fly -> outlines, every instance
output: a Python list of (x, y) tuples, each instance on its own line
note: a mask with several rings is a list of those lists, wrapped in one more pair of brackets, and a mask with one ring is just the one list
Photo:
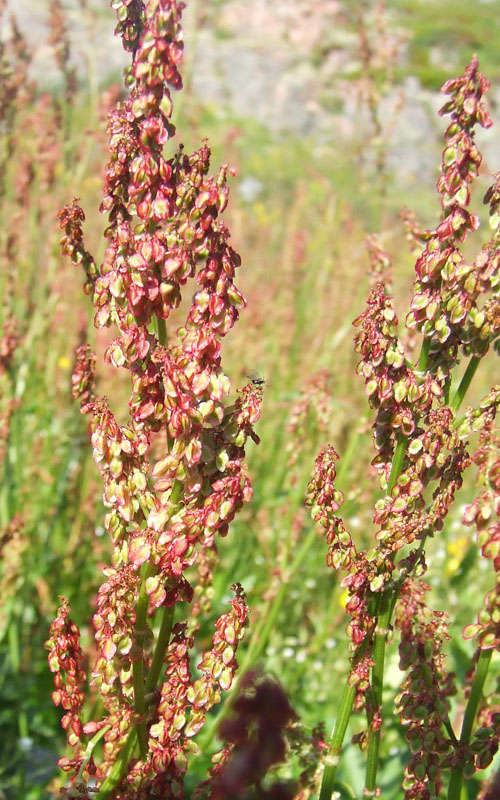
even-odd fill
[(247, 376), (254, 386), (262, 386), (266, 384), (266, 382), (264, 378), (260, 376), (257, 372), (251, 372), (251, 373), (247, 375)]

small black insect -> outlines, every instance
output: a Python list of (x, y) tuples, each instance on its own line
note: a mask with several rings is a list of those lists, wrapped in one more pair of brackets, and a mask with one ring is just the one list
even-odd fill
[(246, 376), (251, 382), (254, 386), (262, 386), (267, 385), (264, 376), (263, 378), (263, 373), (259, 370), (251, 369), (249, 373), (248, 372)]

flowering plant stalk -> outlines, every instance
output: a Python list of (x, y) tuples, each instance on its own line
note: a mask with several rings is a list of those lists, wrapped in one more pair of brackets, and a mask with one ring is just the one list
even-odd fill
[[(376, 781), (382, 728), (382, 702), (386, 648), (393, 621), (400, 634), (400, 665), (407, 674), (395, 703), (411, 750), (403, 781), (404, 798), (424, 800), (442, 796), (445, 773), (449, 773), (448, 800), (460, 800), (463, 781), (490, 764), (500, 742), (500, 699), (496, 693), (486, 698), (481, 695), (493, 651), (500, 649), (498, 555), (500, 496), (500, 438), (493, 425), (500, 401), (500, 387), (494, 387), (473, 409), (460, 410), (481, 361), (492, 345), (498, 350), (500, 327), (500, 243), (499, 234), (500, 172), (486, 195), (492, 236), (472, 263), (465, 260), (463, 244), (480, 222), (470, 210), (470, 185), (479, 172), (481, 157), (474, 140), (474, 127), (492, 125), (481, 99), (489, 87), (474, 57), (462, 77), (447, 82), (442, 89), (449, 97), (440, 113), (451, 114), (437, 189), (441, 197), (442, 217), (435, 230), (413, 234), (424, 246), (416, 262), (412, 300), (406, 320), (407, 334), (421, 334), (421, 350), (415, 365), (408, 356), (388, 288), (390, 263), (384, 252), (371, 248), (379, 277), (368, 298), (366, 309), (353, 324), (358, 328), (354, 344), (361, 357), (357, 372), (363, 377), (369, 404), (377, 412), (372, 434), (377, 454), (372, 462), (385, 495), (374, 506), (375, 544), (370, 550), (359, 550), (337, 513), (345, 498), (335, 487), (337, 454), (331, 445), (319, 455), (307, 495), (314, 519), (325, 527), (329, 546), (327, 564), (346, 573), (341, 585), (347, 591), (351, 666), (330, 744), (319, 800), (331, 798), (350, 713), (365, 711), (367, 730), (355, 737), (367, 754), (364, 796), (381, 796)], [(449, 638), (446, 614), (429, 608), (425, 601), (426, 541), (441, 531), (470, 464), (478, 464), (481, 489), (478, 499), (467, 507), (462, 520), (465, 525), (475, 524), (481, 555), (492, 560), (496, 582), (474, 624), (467, 627), (463, 635), (477, 641), (467, 683), (462, 728), (455, 731), (449, 719), (450, 696), (456, 691), (453, 674), (448, 672), (442, 648)], [(458, 380), (457, 373), (461, 357), (469, 358), (467, 367)], [(471, 454), (473, 436), (479, 434), (479, 447)]]
[[(252, 426), (258, 420), (263, 387), (251, 383), (243, 388), (235, 404), (226, 404), (230, 381), (221, 370), (221, 340), (232, 328), (245, 301), (233, 282), (240, 259), (228, 243), (229, 233), (218, 217), (227, 204), (226, 166), (214, 177), (208, 176), (210, 152), (207, 144), (188, 156), (180, 145), (169, 159), (163, 149), (173, 135), (171, 91), (183, 88), (178, 66), (182, 58), (181, 3), (176, 0), (112, 0), (119, 21), (116, 29), (132, 59), (125, 76), (128, 98), (109, 115), (109, 156), (101, 211), (108, 214), (107, 245), (103, 263), (99, 268), (84, 244), (82, 225), (85, 216), (76, 199), (60, 212), (63, 251), (85, 270), (85, 291), (93, 296), (96, 328), (114, 325), (119, 333), (104, 353), (107, 363), (130, 371), (131, 387), (128, 421), (120, 424), (105, 398), (96, 396), (94, 382), (95, 358), (88, 344), (79, 348), (72, 389), (89, 418), (94, 457), (104, 482), (105, 525), (113, 544), (112, 562), (105, 570), (93, 620), (96, 654), (88, 693), (79, 633), (64, 597), (47, 644), (55, 685), (54, 702), (65, 711), (62, 721), (73, 755), (58, 762), (74, 784), (64, 795), (103, 798), (183, 797), (183, 780), (190, 756), (198, 751), (193, 739), (204, 724), (207, 713), (231, 685), (237, 665), (235, 654), (249, 614), (242, 588), (235, 584), (230, 609), (217, 620), (212, 645), (198, 663), (199, 677), (191, 676), (190, 660), (199, 618), (209, 607), (210, 587), (216, 559), (215, 535), (225, 536), (235, 514), (252, 495), (244, 464), (244, 447), (248, 436), (258, 442)], [(168, 316), (181, 305), (182, 289), (195, 279), (197, 286), (181, 327), (167, 331)], [(85, 705), (98, 697), (97, 712), (90, 720)], [(228, 747), (218, 761), (228, 757)]]

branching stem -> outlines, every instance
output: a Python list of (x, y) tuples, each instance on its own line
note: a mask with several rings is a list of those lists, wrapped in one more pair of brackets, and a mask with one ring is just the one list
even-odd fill
[[(489, 650), (481, 650), (477, 664), (471, 689), (463, 720), (460, 741), (460, 745), (468, 745), (471, 738), (473, 725), (489, 668), (493, 651), (492, 649)], [(463, 764), (459, 763), (451, 772), (450, 780), (448, 790), (448, 800), (460, 800), (462, 792), (463, 776)]]
[(151, 665), (146, 683), (146, 694), (154, 690), (158, 682), (165, 654), (170, 638), (173, 622), (175, 605), (162, 608), (162, 617)]
[[(373, 654), (374, 666), (372, 672), (373, 706), (375, 711), (380, 710), (382, 701), (386, 643), (392, 616), (402, 584), (398, 582), (393, 589), (380, 597), (377, 609), (377, 625), (374, 642)], [(319, 800), (327, 800), (331, 799), (343, 741), (355, 699), (355, 692), (347, 682), (344, 692), (339, 713), (330, 744), (322, 781)], [(369, 733), (365, 787), (368, 793), (375, 791), (381, 728)], [(395, 447), (387, 491), (389, 495), (395, 486), (402, 469), (409, 438), (400, 433)], [(451, 408), (455, 413), (459, 410), (479, 364), (480, 359), (474, 356), (470, 361), (451, 404)], [(423, 339), (422, 346), (417, 367), (418, 372), (424, 373), (427, 366), (431, 343), (431, 339)], [(459, 800), (462, 777), (460, 771), (460, 778), (452, 774), (451, 787), (452, 783), (459, 785), (458, 794), (449, 795), (448, 800)], [(477, 702), (473, 712), (466, 713), (467, 720), (472, 716), (470, 723), (471, 727), (477, 708)], [(472, 690), (468, 705), (468, 710), (471, 703)], [(422, 550), (424, 541), (419, 545)], [(476, 677), (480, 667), (479, 663)]]
[(136, 610), (135, 637), (137, 645), (141, 650), (140, 656), (133, 661), (134, 704), (139, 720), (136, 728), (140, 754), (143, 759), (147, 756), (147, 729), (145, 717), (146, 706), (145, 701), (144, 660), (144, 654), (142, 649), (146, 633), (148, 605), (148, 596), (146, 590), (146, 581), (153, 575), (155, 570), (154, 565), (147, 563), (143, 565), (141, 585)]
[(134, 729), (128, 735), (127, 739), (117, 759), (106, 778), (103, 782), (99, 790), (94, 796), (94, 800), (106, 800), (115, 788), (124, 775), (136, 740), (136, 734)]
[(480, 362), (480, 357), (474, 355), (470, 360), (466, 370), (458, 387), (450, 406), (455, 413), (457, 412), (461, 405), (478, 367)]

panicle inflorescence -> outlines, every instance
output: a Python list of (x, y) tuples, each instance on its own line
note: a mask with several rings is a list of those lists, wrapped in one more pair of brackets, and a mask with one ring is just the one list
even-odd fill
[(0, 142), (0, 201), (5, 196), (7, 167), (15, 147), (15, 121), (20, 109), (28, 106), (34, 95), (34, 83), (28, 79), (28, 73), (31, 61), (31, 50), (17, 27), (15, 16), (11, 15), (8, 24), (6, 18), (7, 7), (6, 0), (0, 0), (0, 23), (5, 30), (9, 23), (10, 31), (10, 36), (3, 36), (0, 45), (0, 118), (2, 122), (2, 128)]
[(80, 632), (69, 616), (70, 609), (66, 600), (61, 597), (61, 604), (56, 617), (50, 628), (50, 637), (47, 643), (47, 648), (49, 652), (49, 668), (55, 675), (54, 681), (55, 687), (52, 697), (54, 704), (63, 708), (65, 713), (61, 721), (62, 726), (67, 733), (68, 744), (74, 748), (73, 759), (65, 758), (60, 759), (59, 764), (62, 769), (69, 771), (81, 768), (83, 764), (82, 725), (82, 710), (86, 696), (83, 689), (86, 681), (86, 675), (83, 666), (83, 654), (80, 644)]
[(442, 789), (441, 777), (443, 761), (452, 748), (449, 738), (443, 731), (443, 721), (449, 717), (449, 697), (455, 693), (453, 674), (447, 672), (442, 647), (450, 639), (446, 617), (443, 613), (430, 610), (425, 603), (425, 592), (430, 589), (425, 583), (408, 580), (403, 584), (395, 615), (395, 624), (402, 634), (399, 648), (400, 660), (400, 669), (407, 673), (396, 701), (398, 711), (402, 724), (407, 727), (406, 737), (412, 754), (406, 767), (403, 785), (405, 800), (428, 800)]
[(80, 400), (82, 410), (94, 399), (95, 373), (96, 358), (88, 344), (81, 344), (76, 351), (76, 362), (72, 374), (71, 382), (73, 399)]
[(397, 435), (408, 437), (414, 433), (419, 417), (442, 392), (438, 382), (428, 374), (421, 380), (405, 357), (404, 345), (397, 335), (398, 321), (391, 299), (383, 283), (378, 283), (368, 296), (366, 309), (353, 323), (360, 329), (355, 338), (355, 349), (362, 357), (356, 369), (365, 381), (365, 389), (370, 406), (378, 411), (374, 427), (374, 442), (378, 452), (372, 464), (388, 481)]
[[(380, 735), (385, 644), (391, 629), (391, 618), (396, 608), (396, 624), (401, 632), (401, 664), (409, 672), (398, 701), (402, 722), (407, 726), (412, 756), (405, 772), (404, 797), (423, 800), (439, 794), (442, 770), (452, 770), (450, 797), (456, 797), (461, 780), (490, 762), (499, 742), (497, 693), (483, 703), (479, 726), (472, 740), (468, 726), (460, 741), (446, 727), (452, 678), (447, 672), (442, 648), (448, 638), (445, 616), (426, 607), (425, 596), (428, 587), (420, 581), (426, 570), (425, 540), (441, 532), (463, 482), (464, 473), (474, 463), (478, 468), (481, 493), (465, 510), (463, 523), (476, 525), (478, 543), (483, 556), (492, 560), (496, 576), (495, 587), (489, 592), (475, 624), (467, 626), (464, 636), (477, 639), (479, 649), (472, 681), (482, 675), (485, 651), (500, 647), (498, 567), (500, 560), (498, 432), (493, 429), (499, 400), (498, 387), (460, 419), (457, 414), (481, 358), (499, 341), (500, 190), (498, 173), (484, 200), (489, 206), (491, 237), (470, 265), (462, 253), (464, 240), (479, 226), (479, 219), (469, 211), (471, 184), (482, 162), (474, 138), (474, 126), (492, 124), (481, 100), (488, 87), (474, 57), (463, 76), (445, 84), (444, 91), (451, 96), (441, 112), (451, 115), (438, 185), (443, 218), (434, 231), (421, 231), (410, 213), (404, 215), (412, 245), (425, 244), (416, 261), (413, 294), (404, 334), (400, 328), (388, 287), (391, 261), (376, 239), (369, 239), (372, 283), (365, 310), (356, 320), (355, 349), (361, 357), (356, 370), (363, 377), (369, 405), (376, 413), (372, 434), (377, 456), (372, 460), (384, 494), (375, 504), (373, 520), (376, 527), (372, 549), (360, 550), (337, 513), (345, 498), (336, 487), (336, 451), (330, 446), (319, 455), (306, 497), (314, 520), (326, 529), (328, 565), (346, 572), (340, 584), (346, 590), (351, 666), (341, 712), (366, 709), (368, 729), (354, 738), (368, 748), (366, 794), (377, 796), (375, 781)], [(463, 354), (471, 359), (451, 398), (452, 375)], [(340, 718), (332, 739), (332, 753), (337, 757), (347, 722)], [(419, 333), (423, 339), (417, 365), (411, 363), (408, 345)], [(335, 773), (336, 766), (326, 766), (321, 798)], [(479, 448), (470, 456), (471, 440), (479, 433)], [(475, 703), (481, 694), (469, 691)]]
[(344, 501), (343, 493), (335, 488), (336, 469), (335, 464), (339, 457), (334, 448), (330, 445), (316, 458), (314, 475), (308, 486), (306, 498), (306, 502), (311, 507), (312, 519), (326, 529), (330, 547), (327, 559), (329, 565), (338, 568), (348, 569), (355, 567), (358, 556), (358, 552), (341, 519), (336, 516), (336, 511), (340, 508)]
[(500, 600), (500, 432), (494, 426), (500, 402), (500, 387), (496, 387), (481, 402), (477, 411), (469, 414), (466, 423), (474, 430), (479, 432), (479, 445), (472, 459), (478, 468), (478, 483), (482, 488), (476, 499), (466, 507), (463, 516), (463, 523), (470, 526), (474, 524), (477, 532), (476, 541), (484, 558), (491, 559), (495, 575), (495, 586), (486, 596), (482, 610), (478, 614), (477, 623), (466, 627), (464, 634), (466, 638), (476, 638), (480, 649), (500, 649), (500, 620), (498, 612)]
[[(228, 243), (229, 232), (219, 218), (227, 203), (226, 166), (214, 177), (209, 175), (210, 151), (206, 142), (189, 156), (180, 145), (169, 160), (164, 156), (164, 145), (173, 135), (171, 90), (183, 87), (178, 67), (184, 51), (180, 21), (183, 4), (174, 0), (113, 0), (120, 35), (133, 60), (125, 75), (129, 96), (109, 114), (109, 154), (101, 212), (108, 214), (104, 260), (99, 267), (85, 247), (82, 227), (85, 216), (76, 199), (61, 211), (62, 249), (85, 273), (85, 291), (93, 296), (96, 328), (114, 325), (118, 332), (104, 354), (109, 365), (129, 371), (131, 382), (128, 421), (119, 423), (106, 398), (97, 396), (94, 386), (95, 358), (87, 344), (79, 347), (72, 382), (73, 393), (90, 419), (92, 450), (104, 484), (105, 526), (113, 542), (112, 563), (99, 590), (93, 622), (97, 649), (90, 685), (102, 697), (104, 716), (85, 725), (84, 735), (102, 735), (102, 760), (95, 775), (101, 797), (115, 790), (120, 798), (183, 797), (183, 779), (189, 756), (197, 749), (191, 740), (203, 725), (208, 712), (230, 686), (237, 666), (236, 651), (249, 614), (241, 587), (235, 586), (230, 610), (218, 619), (212, 645), (197, 665), (202, 677), (193, 678), (190, 665), (193, 637), (216, 562), (215, 535), (225, 536), (236, 513), (253, 495), (244, 462), (246, 440), (259, 441), (253, 429), (260, 415), (262, 385), (245, 385), (233, 405), (225, 403), (231, 385), (221, 368), (221, 340), (232, 328), (245, 301), (233, 282), (240, 259)], [(166, 321), (179, 306), (188, 280), (198, 285), (179, 328), (167, 332)], [(196, 596), (194, 619), (173, 624), (175, 604), (190, 603)], [(149, 620), (159, 609), (162, 622), (154, 635)]]
[(474, 57), (463, 76), (445, 83), (442, 90), (452, 98), (442, 107), (440, 114), (451, 114), (451, 122), (446, 131), (441, 172), (437, 187), (441, 196), (443, 219), (436, 229), (425, 233), (426, 246), (416, 262), (416, 275), (410, 312), (407, 318), (408, 326), (421, 332), (431, 343), (429, 366), (445, 387), (449, 384), (450, 370), (456, 361), (459, 349), (463, 348), (466, 354), (483, 355), (499, 332), (498, 297), (488, 300), (488, 292), (497, 289), (499, 283), (498, 224), (498, 178), (485, 197), (485, 202), (490, 204), (490, 222), (492, 233), (490, 240), (472, 264), (467, 263), (461, 251), (462, 242), (479, 226), (479, 218), (468, 210), (470, 202), (470, 184), (477, 175), (481, 164), (481, 156), (474, 140), (474, 126), (491, 127), (492, 121), (482, 102), (482, 98), (489, 88), (489, 83), (478, 70), (478, 62)]
[(78, 198), (75, 198), (72, 203), (64, 207), (59, 213), (60, 226), (65, 235), (61, 238), (60, 243), (62, 253), (70, 257), (72, 262), (76, 266), (82, 266), (86, 276), (86, 281), (83, 288), (88, 295), (92, 292), (98, 272), (93, 258), (84, 246), (83, 239), (83, 223), (85, 219), (84, 212), (78, 204)]
[[(443, 406), (429, 411), (423, 419), (422, 428), (418, 429), (408, 446), (406, 467), (401, 472), (391, 494), (376, 503), (374, 521), (382, 527), (376, 534), (381, 548), (385, 548), (389, 557), (405, 545), (443, 528), (443, 522), (452, 505), (457, 490), (461, 487), (463, 471), (471, 464), (464, 442), (453, 428), (453, 414), (449, 408)], [(426, 502), (424, 492), (431, 483), (436, 484), (431, 500)]]
[(374, 624), (368, 608), (368, 589), (375, 576), (374, 569), (369, 563), (364, 552), (358, 550), (340, 517), (336, 516), (336, 512), (344, 502), (343, 492), (335, 489), (336, 470), (335, 464), (339, 457), (331, 445), (316, 458), (314, 475), (308, 486), (305, 502), (311, 507), (312, 519), (326, 529), (326, 539), (329, 546), (327, 557), (327, 565), (336, 569), (344, 569), (348, 574), (341, 580), (341, 587), (349, 593), (345, 611), (351, 616), (347, 629), (352, 655), (352, 668), (349, 680), (356, 690), (355, 706), (358, 711), (364, 706), (365, 694), (369, 686), (369, 670), (373, 663), (366, 651), (374, 633)]

